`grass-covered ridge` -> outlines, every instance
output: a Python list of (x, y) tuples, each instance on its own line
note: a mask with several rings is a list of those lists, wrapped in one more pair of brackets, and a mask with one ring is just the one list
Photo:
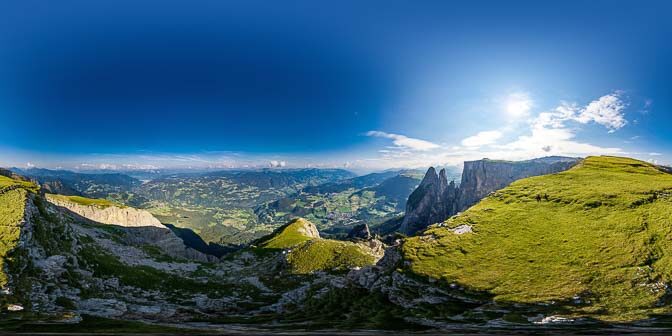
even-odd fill
[(278, 229), (272, 234), (259, 240), (256, 245), (260, 250), (286, 250), (286, 260), (291, 272), (297, 274), (308, 274), (317, 271), (331, 271), (340, 272), (356, 267), (361, 267), (374, 264), (376, 259), (372, 252), (367, 247), (351, 242), (320, 238), (317, 229), (313, 223), (302, 218), (297, 218)]
[[(654, 313), (670, 313), (668, 285), (672, 280), (672, 176), (645, 162), (618, 157), (589, 157), (577, 166), (565, 172), (520, 180), (486, 198), (462, 214), (450, 219), (440, 227), (429, 228), (422, 236), (407, 239), (403, 245), (404, 258), (410, 262), (410, 271), (420, 275), (436, 278), (493, 294), (495, 300), (514, 302), (563, 302), (570, 315), (583, 315), (605, 320), (631, 320), (644, 318)], [(455, 234), (451, 229), (461, 225), (471, 225), (473, 233)]]
[(11, 261), (11, 253), (17, 246), (20, 239), (21, 226), (21, 222), (24, 217), (25, 208), (27, 200), (27, 196), (29, 192), (37, 192), (38, 188), (34, 183), (25, 181), (17, 180), (4, 176), (0, 176), (0, 287), (5, 287), (9, 280), (7, 274), (5, 273), (7, 261)]
[(68, 202), (80, 205), (89, 206), (94, 206), (102, 208), (106, 208), (112, 206), (123, 208), (126, 206), (106, 199), (99, 199), (89, 198), (78, 196), (71, 196), (52, 194), (48, 194), (48, 198), (59, 201)]
[(284, 225), (271, 234), (260, 239), (256, 245), (263, 248), (280, 249), (289, 248), (308, 241), (315, 238), (319, 238), (319, 234), (315, 235), (317, 233), (317, 229), (314, 224), (302, 218), (297, 218)]
[(292, 272), (299, 274), (308, 274), (317, 271), (333, 271), (337, 272), (346, 271), (353, 268), (367, 266), (375, 264), (376, 258), (363, 246), (350, 242), (325, 239), (316, 239), (297, 246), (287, 255), (287, 260)]

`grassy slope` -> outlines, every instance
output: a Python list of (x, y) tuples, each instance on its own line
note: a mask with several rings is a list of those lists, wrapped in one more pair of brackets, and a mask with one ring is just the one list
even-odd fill
[(257, 245), (263, 249), (291, 249), (286, 258), (291, 271), (297, 274), (307, 274), (317, 271), (343, 271), (355, 267), (361, 267), (374, 264), (376, 259), (363, 247), (354, 243), (327, 239), (316, 238), (305, 235), (302, 231), (307, 226), (313, 226), (311, 222), (298, 217), (279, 229), (273, 234), (261, 239)]
[(314, 238), (307, 236), (301, 232), (304, 227), (308, 225), (313, 225), (308, 221), (302, 218), (298, 218), (293, 220), (270, 235), (261, 239), (258, 245), (263, 248), (280, 249), (289, 248), (308, 241)]
[(351, 242), (340, 241), (324, 239), (317, 239), (305, 243), (292, 250), (287, 256), (287, 260), (293, 273), (302, 274), (306, 274), (318, 271), (346, 271), (355, 267), (364, 267), (375, 263), (375, 258), (362, 247)]
[(17, 246), (20, 236), (20, 223), (24, 215), (27, 193), (37, 191), (37, 186), (30, 182), (15, 180), (4, 176), (0, 176), (0, 287), (4, 287), (7, 284), (8, 278), (4, 271), (6, 259), (10, 258), (9, 254)]
[[(464, 224), (472, 225), (474, 233), (456, 235), (444, 227), (431, 228), (422, 236), (408, 239), (403, 246), (404, 257), (411, 262), (410, 270), (415, 273), (462, 284), (467, 287), (492, 293), (497, 301), (540, 302), (571, 300), (578, 295), (584, 303), (569, 305), (570, 312), (605, 320), (630, 320), (642, 318), (654, 313), (670, 312), (664, 288), (672, 279), (672, 175), (664, 173), (647, 163), (630, 159), (610, 157), (590, 157), (573, 169), (562, 173), (520, 180), (488, 197), (462, 214), (447, 221), (445, 226), (452, 227)], [(537, 195), (543, 196), (541, 201), (536, 200)]]
[(53, 194), (49, 194), (49, 197), (59, 200), (87, 206), (91, 205), (103, 208), (112, 206), (121, 207), (125, 207), (125, 206), (111, 201), (106, 199), (97, 199), (89, 198), (78, 196), (70, 196)]

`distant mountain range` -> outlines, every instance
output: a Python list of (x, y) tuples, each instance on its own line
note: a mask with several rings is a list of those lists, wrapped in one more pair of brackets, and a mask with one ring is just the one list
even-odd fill
[(159, 171), (140, 177), (152, 179), (143, 180), (119, 173), (87, 173), (58, 170), (13, 168), (14, 172), (38, 181), (44, 191), (51, 193), (107, 199), (131, 206), (147, 209), (164, 223), (172, 227), (192, 230), (208, 243), (235, 245), (248, 242), (270, 232), (294, 217), (303, 216), (315, 221), (324, 231), (346, 235), (352, 226), (364, 221), (373, 226), (402, 214), (405, 206), (406, 199), (421, 177), (420, 170), (390, 171), (359, 176), (342, 169), (272, 169), (183, 172), (163, 174)]

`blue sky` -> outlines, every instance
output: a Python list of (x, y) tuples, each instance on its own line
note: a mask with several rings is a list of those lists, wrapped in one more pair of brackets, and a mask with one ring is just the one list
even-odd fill
[(465, 160), (483, 158), (523, 159), (537, 156), (617, 154), (670, 164), (672, 88), (672, 24), (667, 16), (672, 8), (666, 1), (555, 1), (422, 2), (406, 1), (265, 2), (247, 1), (79, 1), (57, 2), (20, 1), (0, 4), (0, 166), (38, 166), (76, 168), (175, 167), (321, 166), (378, 169), (394, 167), (422, 167), (432, 164), (458, 165)]

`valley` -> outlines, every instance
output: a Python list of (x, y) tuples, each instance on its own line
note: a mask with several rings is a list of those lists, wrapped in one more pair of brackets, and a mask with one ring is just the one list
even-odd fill
[(421, 172), (412, 170), (377, 173), (356, 177), (351, 173), (344, 170), (317, 169), (295, 170), (227, 171), (201, 173), (157, 175), (143, 182), (124, 174), (94, 174), (52, 171), (44, 169), (24, 170), (14, 170), (36, 180), (45, 191), (69, 195), (80, 195), (96, 198), (103, 198), (123, 204), (148, 210), (163, 223), (177, 227), (192, 230), (206, 242), (225, 248), (247, 243), (266, 234), (295, 217), (304, 217), (314, 222), (324, 231), (342, 235), (347, 233), (353, 225), (364, 222), (373, 227), (403, 214), (406, 198), (419, 182)]
[[(666, 169), (642, 161), (616, 157), (590, 157), (583, 159), (554, 158), (527, 162), (480, 162), (480, 173), (464, 175), (458, 187), (467, 189), (468, 179), (477, 179), (484, 198), (469, 208), (428, 226), (410, 237), (390, 235), (324, 235), (323, 230), (339, 226), (325, 226), (318, 215), (296, 216), (238, 248), (212, 254), (207, 249), (190, 247), (200, 237), (171, 229), (147, 211), (109, 200), (44, 193), (37, 184), (6, 172), (2, 179), (3, 222), (8, 223), (3, 236), (2, 304), (15, 310), (3, 314), (25, 317), (6, 327), (19, 329), (41, 320), (65, 328), (108, 319), (151, 322), (158, 327), (135, 325), (136, 330), (180, 327), (208, 332), (229, 325), (272, 332), (278, 328), (317, 330), (336, 326), (344, 331), (363, 328), (407, 330), (446, 329), (467, 330), (493, 324), (501, 330), (528, 330), (537, 326), (575, 330), (606, 327), (615, 322), (637, 328), (665, 323), (669, 311), (667, 285), (672, 273), (668, 267), (668, 220), (672, 215), (669, 197), (672, 177)], [(304, 188), (297, 195), (336, 195), (361, 190), (389, 190), (386, 181), (410, 178), (395, 172), (388, 175), (346, 178)], [(429, 208), (406, 204), (421, 219), (423, 211), (450, 206), (455, 198), (431, 191), (430, 182), (446, 180), (445, 172), (437, 174), (432, 167), (415, 191), (439, 196)], [(507, 183), (500, 172), (503, 163), (532, 175)], [(551, 167), (558, 162), (572, 162), (552, 173), (534, 168), (540, 162)]]

